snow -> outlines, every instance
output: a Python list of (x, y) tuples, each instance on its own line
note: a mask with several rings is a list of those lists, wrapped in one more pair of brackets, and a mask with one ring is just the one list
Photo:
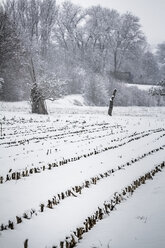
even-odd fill
[[(9, 229), (0, 231), (0, 248), (12, 247), (16, 248), (23, 247), (23, 243), (27, 239), (30, 248), (59, 246), (60, 242), (71, 236), (77, 227), (81, 227), (86, 219), (94, 214), (98, 207), (102, 208), (104, 203), (112, 199), (115, 192), (120, 192), (127, 186), (165, 160), (165, 108), (114, 107), (113, 117), (107, 116), (107, 107), (93, 107), (85, 106), (84, 99), (77, 95), (52, 102), (48, 100), (47, 105), (50, 114), (46, 116), (31, 114), (29, 102), (11, 103), (1, 103), (0, 121), (2, 125), (0, 143), (0, 177), (3, 177), (3, 182), (0, 186), (0, 224), (7, 225), (9, 220), (14, 222), (14, 230)], [(165, 172), (162, 171), (135, 192), (134, 195), (116, 207), (116, 210), (97, 223), (95, 227), (83, 236), (82, 242), (78, 243), (77, 247), (107, 247), (108, 243), (114, 247), (157, 247), (162, 248), (164, 240), (163, 236), (163, 208), (165, 200), (162, 196), (164, 184), (163, 177)], [(32, 208), (35, 212), (29, 220), (24, 218), (20, 224), (16, 224), (16, 216), (22, 217), (25, 212), (29, 215)], [(59, 201), (59, 205), (53, 205), (53, 209), (46, 207), (48, 202), (55, 196)], [(21, 179), (12, 181), (11, 177), (13, 172), (21, 172)], [(75, 191), (75, 186), (81, 187), (81, 194)], [(61, 193), (65, 194), (65, 199), (57, 198)], [(73, 193), (66, 198), (66, 193), (69, 189)], [(22, 177), (23, 171), (28, 171), (28, 176)], [(99, 177), (96, 184), (92, 183), (92, 179)], [(150, 204), (157, 200), (161, 202), (161, 207), (156, 203)], [(41, 212), (40, 204), (44, 204), (44, 212)], [(38, 173), (29, 173), (37, 167)], [(89, 187), (83, 186), (89, 180)], [(155, 197), (154, 188), (159, 192)], [(57, 167), (48, 167), (56, 163)], [(122, 225), (128, 227), (123, 230)], [(153, 239), (149, 240), (149, 233)], [(7, 174), (10, 179), (6, 181)], [(115, 173), (109, 173), (112, 169)], [(155, 231), (157, 226), (159, 232)], [(158, 241), (158, 246), (154, 245)], [(104, 175), (108, 172), (108, 176)]]
[(105, 248), (109, 247), (118, 248), (125, 248), (132, 247), (137, 248), (141, 247), (146, 248), (164, 248), (165, 244), (165, 238), (164, 234), (165, 226), (165, 217), (164, 213), (165, 205), (165, 184), (164, 180), (165, 176), (165, 170), (160, 175), (156, 175), (153, 181), (148, 181), (145, 185), (138, 189), (130, 199), (122, 203), (116, 207), (116, 210), (111, 213), (110, 216), (104, 219), (97, 224), (90, 232), (85, 234), (83, 239), (77, 246), (78, 248), (93, 247), (101, 247)]
[(158, 86), (153, 85), (139, 84), (124, 84), (128, 87), (136, 87), (141, 90), (148, 91), (153, 88), (157, 88)]
[(68, 106), (66, 107), (71, 106), (83, 106), (87, 105), (82, 95), (78, 94), (76, 95), (69, 95), (64, 97), (57, 100), (56, 99), (56, 104), (60, 106), (60, 107), (64, 106), (64, 107)]
[[(88, 162), (86, 165), (86, 159), (84, 158), (81, 160), (76, 162), (70, 166), (65, 166), (57, 168), (52, 171), (47, 171), (38, 175), (34, 175), (33, 177), (20, 180), (15, 183), (15, 181), (5, 183), (0, 189), (1, 201), (1, 207), (0, 218), (3, 222), (7, 222), (9, 215), (14, 216), (18, 215), (17, 202), (15, 202), (15, 196), (17, 196), (17, 200), (20, 204), (19, 205), (19, 214), (22, 214), (26, 209), (35, 208), (35, 209), (39, 207), (39, 203), (46, 202), (47, 199), (56, 195), (60, 192), (64, 192), (71, 187), (76, 185), (80, 185), (87, 179), (89, 180), (92, 176), (98, 174), (103, 173), (109, 169), (114, 169), (132, 159), (132, 153), (138, 157), (148, 150), (148, 143), (152, 142), (155, 139), (161, 135), (152, 135), (147, 139), (143, 140), (136, 145), (136, 149), (129, 143), (123, 147), (117, 149), (117, 151), (113, 150), (111, 153), (107, 152), (88, 158)], [(158, 144), (152, 144), (152, 148), (150, 145), (150, 149), (158, 148)], [(130, 153), (128, 155), (124, 152), (129, 149)], [(163, 145), (163, 141), (159, 142), (159, 146)], [(42, 183), (47, 181), (46, 185)], [(34, 189), (33, 190), (33, 185), (36, 185)], [(102, 161), (105, 163), (102, 165)], [(119, 156), (121, 153), (122, 157)], [(109, 160), (111, 162), (109, 165)], [(164, 151), (161, 152), (164, 154)], [(63, 182), (64, 179), (65, 185)]]

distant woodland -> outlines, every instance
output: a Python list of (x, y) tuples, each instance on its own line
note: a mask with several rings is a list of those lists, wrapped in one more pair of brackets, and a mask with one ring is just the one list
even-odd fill
[(33, 81), (32, 68), (35, 71), (36, 83), (42, 91), (44, 98), (54, 100), (64, 95), (73, 94), (82, 94), (91, 105), (103, 106), (108, 104), (114, 88), (117, 88), (116, 104), (121, 106), (134, 105), (148, 106), (163, 105), (165, 101), (157, 95), (153, 96), (134, 87), (125, 87), (125, 83), (154, 85), (165, 77), (165, 42), (157, 45), (156, 51), (153, 53), (142, 30), (139, 18), (128, 12), (121, 15), (116, 10), (104, 8), (100, 6), (95, 6), (85, 9), (70, 2), (64, 2), (58, 6), (55, 0), (8, 0), (0, 5), (0, 100), (9, 101), (29, 100)]

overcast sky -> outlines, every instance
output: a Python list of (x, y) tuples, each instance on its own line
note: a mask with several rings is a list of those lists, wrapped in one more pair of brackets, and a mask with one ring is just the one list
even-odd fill
[[(165, 0), (71, 0), (72, 3), (80, 5), (84, 7), (88, 7), (94, 5), (99, 5), (110, 8), (113, 8), (117, 10), (121, 13), (128, 11), (137, 16), (140, 18), (140, 22), (142, 26), (142, 29), (146, 36), (148, 41), (151, 45), (155, 45), (164, 41), (165, 41)], [(57, 0), (57, 4), (58, 3), (62, 2), (62, 0)]]

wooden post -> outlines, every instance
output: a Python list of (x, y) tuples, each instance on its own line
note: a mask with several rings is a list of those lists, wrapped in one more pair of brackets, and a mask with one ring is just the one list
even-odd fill
[(112, 96), (110, 99), (109, 107), (108, 111), (108, 115), (111, 116), (112, 116), (113, 104), (113, 103), (116, 93), (116, 91), (118, 90), (114, 89)]
[(28, 248), (28, 240), (27, 238), (24, 242), (24, 248)]
[(3, 131), (2, 127), (2, 123), (0, 123), (1, 127), (1, 137), (2, 135), (2, 129)]

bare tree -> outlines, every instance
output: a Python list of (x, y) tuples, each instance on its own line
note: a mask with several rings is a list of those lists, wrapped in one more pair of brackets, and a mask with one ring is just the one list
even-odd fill
[(0, 7), (0, 77), (4, 78), (4, 83), (2, 87), (3, 94), (2, 95), (2, 99), (7, 100), (17, 100), (21, 94), (21, 91), (26, 88), (25, 84), (22, 83), (22, 75), (24, 71), (21, 64), (22, 60), (23, 53), (23, 49), (22, 45), (21, 40), (17, 32), (17, 28), (14, 23), (10, 20), (10, 18), (3, 7), (1, 5)]
[(50, 41), (52, 33), (53, 28), (56, 21), (57, 11), (56, 5), (56, 1), (54, 0), (42, 0), (40, 3), (40, 28), (41, 46), (41, 53), (43, 57), (46, 57), (50, 46)]
[(98, 6), (95, 6), (88, 9), (87, 12), (86, 24), (84, 28), (85, 33), (84, 37), (86, 41), (86, 57), (95, 72), (103, 72), (107, 66), (111, 63), (111, 54), (110, 50), (109, 37), (113, 32), (115, 23), (117, 23), (117, 18), (118, 20), (119, 15), (116, 10), (112, 10)]
[(143, 44), (145, 42), (145, 38), (141, 30), (140, 29), (139, 18), (129, 13), (126, 13), (119, 18), (115, 25), (114, 30), (110, 31), (109, 40), (109, 44), (112, 50), (113, 57), (114, 63), (114, 73), (120, 70), (121, 65), (127, 54), (127, 52), (133, 52), (136, 46)]

